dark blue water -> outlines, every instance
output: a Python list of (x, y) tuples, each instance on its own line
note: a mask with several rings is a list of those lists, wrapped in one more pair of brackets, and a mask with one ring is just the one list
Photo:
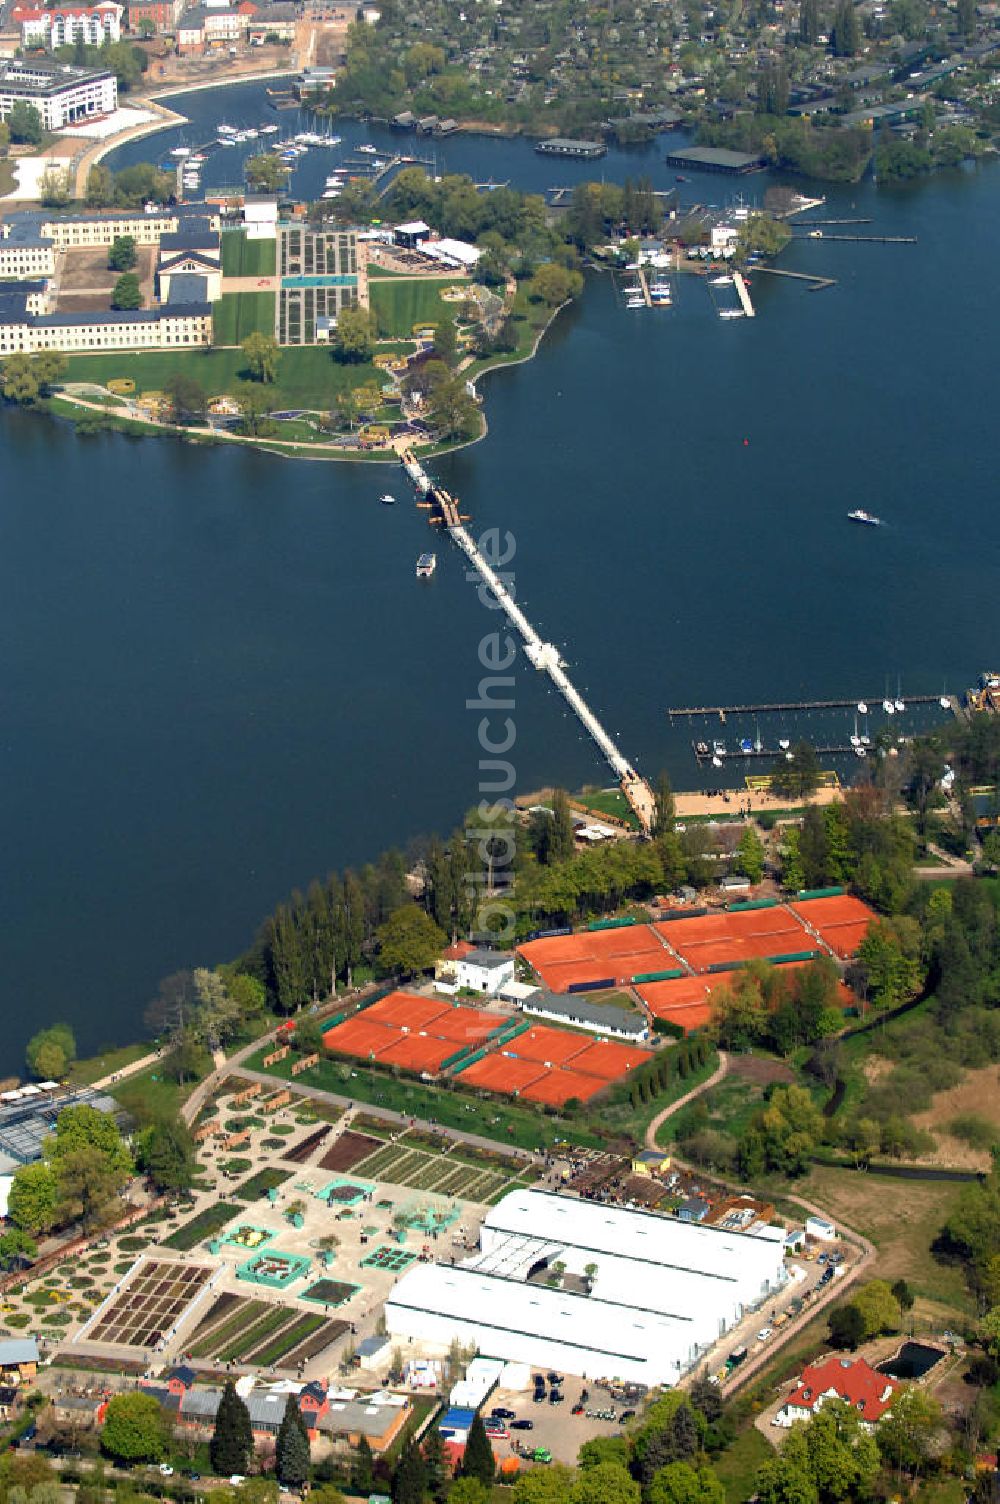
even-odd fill
[[(414, 580), (414, 558), (428, 543), (424, 513), (376, 503), (386, 477), (366, 469), (107, 436), (85, 441), (57, 422), (8, 410), (1, 413), (0, 638), (4, 644), (0, 757), (5, 1020), (0, 1068), (18, 1067), (25, 1038), (44, 1020), (70, 1018), (84, 1048), (135, 1035), (159, 977), (182, 965), (216, 963), (246, 945), (258, 921), (291, 886), (433, 828), (447, 830), (478, 795), (476, 714), (464, 707), (479, 680), (478, 643), (495, 626), (447, 545), (432, 582)], [(668, 724), (668, 705), (896, 692), (959, 690), (996, 657), (998, 547), (990, 415), (994, 367), (989, 281), (955, 247), (992, 244), (1000, 227), (1000, 179), (988, 168), (890, 194), (866, 185), (830, 193), (826, 214), (873, 214), (879, 233), (919, 236), (918, 246), (840, 245), (811, 241), (790, 248), (780, 265), (838, 277), (826, 293), (760, 274), (752, 282), (757, 319), (720, 322), (700, 281), (681, 277), (672, 311), (627, 312), (608, 277), (592, 277), (582, 302), (559, 319), (533, 362), (486, 379), (489, 438), (436, 466), (476, 520), (513, 531), (518, 590), (537, 626), (561, 644), (605, 722), (646, 772), (667, 765), (679, 787), (703, 787), (688, 739), (719, 730)], [(518, 671), (515, 760), (519, 787), (608, 781), (606, 771), (546, 685), (526, 666)], [(593, 166), (543, 161), (524, 142), (448, 141), (446, 167), (539, 187), (593, 174)], [(268, 119), (260, 88), (185, 98), (185, 112), (240, 122)], [(662, 145), (598, 163), (609, 176), (648, 170), (663, 185)], [(804, 725), (816, 739), (845, 740), (854, 725), (843, 714)], [(723, 201), (734, 185), (714, 177), (684, 187), (689, 200)], [(887, 519), (878, 532), (850, 526), (844, 513), (861, 504)], [(345, 138), (380, 140), (376, 132), (342, 123)], [(764, 178), (737, 185), (760, 196)]]

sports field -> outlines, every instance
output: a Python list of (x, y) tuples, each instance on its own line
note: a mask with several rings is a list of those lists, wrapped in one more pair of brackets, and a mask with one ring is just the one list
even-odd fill
[(275, 295), (269, 292), (239, 292), (226, 294), (213, 305), (213, 319), (214, 341), (217, 346), (239, 346), (251, 333), (258, 332), (273, 336), (275, 327)]
[(520, 1034), (460, 1072), (461, 1083), (508, 1095), (518, 1094), (529, 1100), (552, 1106), (561, 1106), (573, 1099), (585, 1102), (651, 1058), (648, 1051), (562, 1029), (539, 1026)]
[(444, 280), (430, 280), (422, 279), (379, 281), (369, 286), (370, 307), (376, 317), (379, 334), (384, 337), (409, 337), (416, 325), (435, 324), (446, 318), (452, 318), (455, 305), (443, 302), (439, 290), (463, 279), (458, 276)]
[(571, 935), (543, 938), (524, 943), (518, 949), (551, 991), (562, 993), (577, 985), (592, 984), (594, 990), (620, 982), (629, 982), (635, 975), (676, 967), (676, 961), (649, 925), (635, 925), (612, 929), (579, 932)]
[(396, 991), (326, 1033), (323, 1040), (327, 1048), (356, 1058), (369, 1059), (415, 1072), (437, 1072), (445, 1061), (465, 1047), (478, 1044), (501, 1026), (503, 1020), (472, 1008), (458, 1007), (437, 999)]
[(276, 242), (272, 240), (248, 240), (244, 230), (227, 230), (221, 236), (223, 276), (228, 277), (272, 276), (276, 273)]

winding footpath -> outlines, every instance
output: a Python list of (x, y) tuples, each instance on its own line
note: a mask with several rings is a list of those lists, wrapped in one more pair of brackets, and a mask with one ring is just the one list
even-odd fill
[(719, 1066), (711, 1076), (669, 1105), (653, 1118), (646, 1130), (645, 1141), (646, 1147), (654, 1150), (658, 1149), (657, 1136), (661, 1126), (690, 1102), (722, 1081), (729, 1071), (729, 1057), (724, 1051), (719, 1050)]

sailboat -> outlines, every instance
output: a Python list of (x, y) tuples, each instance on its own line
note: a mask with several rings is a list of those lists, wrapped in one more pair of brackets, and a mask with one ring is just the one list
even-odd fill
[(906, 707), (901, 695), (901, 680), (898, 676), (897, 681), (897, 695), (893, 705), (896, 712), (901, 713), (905, 711)]
[(854, 721), (854, 730), (849, 739), (851, 745), (856, 751), (861, 745), (861, 739), (858, 733), (858, 725), (857, 714), (855, 714)]

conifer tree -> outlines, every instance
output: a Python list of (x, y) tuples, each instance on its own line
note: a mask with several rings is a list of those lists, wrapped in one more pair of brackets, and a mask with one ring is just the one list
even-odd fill
[(450, 1483), (450, 1471), (443, 1438), (439, 1429), (435, 1426), (429, 1429), (423, 1440), (423, 1452), (427, 1493), (434, 1504), (442, 1504), (447, 1497)]
[(493, 1484), (495, 1473), (495, 1460), (481, 1414), (477, 1411), (470, 1426), (465, 1450), (460, 1469), (460, 1476), (476, 1478), (487, 1486)]
[(424, 1504), (424, 1499), (426, 1484), (426, 1471), (423, 1456), (419, 1446), (411, 1439), (402, 1449), (392, 1480), (391, 1492), (392, 1504)]
[(249, 1410), (236, 1391), (233, 1381), (227, 1379), (218, 1409), (210, 1449), (213, 1470), (216, 1474), (225, 1477), (246, 1472), (253, 1449), (253, 1438)]
[(374, 1484), (373, 1458), (370, 1445), (366, 1437), (362, 1435), (352, 1461), (350, 1481), (350, 1490), (353, 1494), (366, 1495), (371, 1492)]
[(298, 1488), (308, 1479), (310, 1470), (310, 1448), (305, 1424), (296, 1397), (289, 1395), (278, 1432), (275, 1457), (276, 1473), (279, 1481), (286, 1487)]

